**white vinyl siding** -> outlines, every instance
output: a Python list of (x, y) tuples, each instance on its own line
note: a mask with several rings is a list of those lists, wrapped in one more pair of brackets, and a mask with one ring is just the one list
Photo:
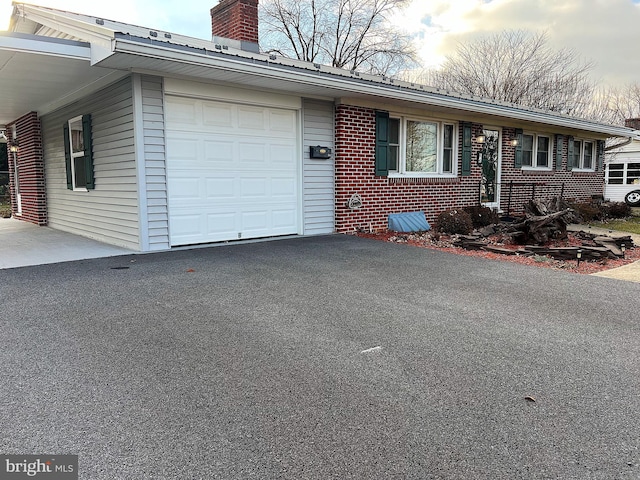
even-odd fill
[[(139, 239), (137, 182), (135, 163), (133, 107), (131, 78), (126, 78), (90, 96), (42, 117), (42, 129), (48, 212), (48, 223), (51, 227), (92, 238), (107, 243), (137, 250), (140, 248)], [(84, 114), (92, 114), (93, 153), (95, 189), (87, 192), (67, 190), (63, 134), (63, 125), (71, 118)]]
[[(335, 156), (334, 139), (334, 103), (311, 100), (303, 100), (303, 148), (304, 170), (303, 175), (304, 235), (325, 234), (334, 233), (334, 206), (335, 202), (334, 185), (334, 160)], [(311, 159), (309, 151), (310, 147), (318, 145), (328, 147), (334, 152), (329, 159)]]
[(149, 251), (169, 248), (169, 229), (168, 210), (165, 137), (164, 120), (164, 106), (162, 78), (158, 77), (142, 76), (142, 108), (144, 140), (144, 152), (148, 229)]

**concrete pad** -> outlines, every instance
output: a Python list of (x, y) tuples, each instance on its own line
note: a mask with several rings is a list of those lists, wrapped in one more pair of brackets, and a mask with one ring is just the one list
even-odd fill
[[(616, 279), (640, 283), (640, 260), (631, 264), (591, 274), (594, 276)], [(632, 239), (636, 248), (640, 248), (640, 235), (626, 232), (612, 231), (607, 229), (585, 225), (572, 224), (567, 227), (568, 230), (574, 232), (581, 232), (591, 233), (599, 235), (618, 236), (630, 236)]]
[(0, 269), (14, 268), (28, 266), (105, 257), (129, 254), (137, 252), (125, 248), (109, 245), (95, 240), (46, 227), (39, 226), (11, 218), (7, 219), (0, 218)]

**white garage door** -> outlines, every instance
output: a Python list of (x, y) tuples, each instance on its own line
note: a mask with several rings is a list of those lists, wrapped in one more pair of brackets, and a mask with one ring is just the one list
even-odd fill
[(170, 239), (172, 246), (241, 239), (294, 234), (298, 232), (297, 113), (293, 110), (234, 104), (207, 100), (168, 96), (166, 103), (167, 166), (169, 205)]

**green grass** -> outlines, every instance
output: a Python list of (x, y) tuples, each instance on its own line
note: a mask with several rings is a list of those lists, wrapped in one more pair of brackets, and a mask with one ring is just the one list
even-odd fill
[(631, 217), (627, 219), (613, 219), (606, 222), (594, 222), (593, 225), (597, 227), (636, 234), (640, 234), (640, 217)]

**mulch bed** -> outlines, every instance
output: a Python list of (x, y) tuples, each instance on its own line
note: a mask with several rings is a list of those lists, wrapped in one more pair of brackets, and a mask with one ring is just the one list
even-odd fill
[[(538, 267), (549, 268), (583, 274), (590, 274), (626, 265), (640, 259), (640, 248), (627, 248), (624, 259), (616, 259), (606, 258), (595, 261), (581, 261), (579, 266), (577, 260), (556, 260), (546, 256), (534, 255), (528, 256), (517, 254), (509, 255), (480, 250), (467, 250), (463, 248), (454, 246), (453, 242), (457, 239), (457, 235), (447, 235), (430, 232), (418, 233), (401, 233), (388, 231), (381, 233), (357, 233), (358, 236), (394, 243), (402, 243), (422, 248), (429, 248), (455, 254), (516, 263)], [(580, 246), (585, 241), (585, 237), (578, 233), (568, 233), (568, 237), (563, 240), (552, 241), (544, 246), (550, 247), (557, 247)], [(501, 235), (486, 237), (487, 244), (512, 251), (520, 250), (523, 246), (505, 242)]]

